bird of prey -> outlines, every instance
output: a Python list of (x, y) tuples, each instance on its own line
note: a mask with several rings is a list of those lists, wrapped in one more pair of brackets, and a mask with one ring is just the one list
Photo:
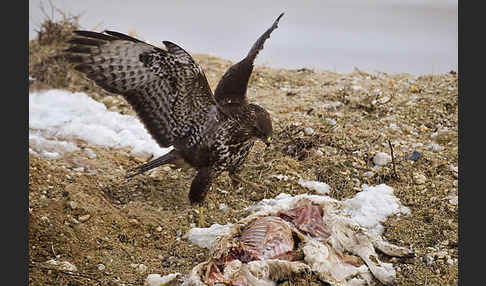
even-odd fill
[(241, 182), (250, 183), (237, 175), (256, 140), (260, 140), (270, 146), (272, 131), (272, 123), (269, 113), (261, 107), (248, 101), (246, 95), (248, 82), (254, 66), (254, 60), (273, 30), (277, 28), (282, 13), (266, 31), (255, 42), (246, 57), (228, 69), (219, 82), (213, 94), (203, 70), (184, 49), (169, 41), (163, 41), (166, 49), (160, 48), (119, 32), (107, 31), (100, 33), (89, 31), (74, 31), (75, 36), (68, 41), (72, 45), (65, 51), (66, 59), (75, 64), (74, 69), (83, 73), (91, 80), (107, 91), (122, 95), (132, 107), (150, 134), (161, 147), (173, 146), (173, 150), (166, 154), (134, 169), (130, 177), (165, 164), (173, 164), (179, 167), (191, 167), (198, 170), (190, 186), (189, 199), (192, 204), (200, 204), (200, 225), (202, 225), (202, 203), (212, 183), (222, 172), (227, 171), (233, 183)]

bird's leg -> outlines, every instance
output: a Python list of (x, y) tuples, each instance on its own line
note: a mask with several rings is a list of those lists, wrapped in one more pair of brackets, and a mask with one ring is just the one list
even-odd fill
[(192, 205), (197, 204), (199, 207), (199, 227), (203, 227), (204, 223), (204, 219), (203, 212), (204, 212), (203, 205), (204, 199), (206, 195), (210, 188), (213, 178), (217, 177), (221, 172), (209, 167), (201, 167), (198, 171), (196, 175), (191, 184), (189, 195), (189, 199)]
[(204, 208), (201, 203), (199, 206), (199, 223), (198, 227), (201, 228), (205, 227), (204, 226), (204, 216), (203, 214)]

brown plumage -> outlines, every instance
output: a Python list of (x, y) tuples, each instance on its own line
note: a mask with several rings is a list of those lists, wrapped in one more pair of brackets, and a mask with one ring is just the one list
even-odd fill
[(272, 134), (272, 122), (267, 111), (255, 104), (248, 103), (246, 96), (247, 84), (252, 71), (255, 58), (272, 31), (276, 29), (283, 12), (273, 24), (255, 43), (246, 57), (228, 69), (218, 84), (214, 96), (202, 69), (187, 52), (174, 43), (164, 41), (165, 50), (118, 32), (108, 31), (101, 33), (86, 31), (75, 31), (76, 36), (69, 41), (72, 45), (66, 52), (66, 58), (71, 62), (76, 64), (75, 69), (81, 72), (107, 91), (120, 94), (129, 102), (149, 132), (159, 145), (163, 147), (174, 146), (173, 150), (167, 154), (137, 167), (129, 177), (139, 174), (164, 164), (172, 164), (194, 168), (198, 171), (192, 182), (189, 195), (190, 203), (198, 203), (202, 202), (213, 181), (224, 171), (228, 171), (232, 179), (236, 181), (240, 180), (237, 174), (257, 138), (269, 145)]

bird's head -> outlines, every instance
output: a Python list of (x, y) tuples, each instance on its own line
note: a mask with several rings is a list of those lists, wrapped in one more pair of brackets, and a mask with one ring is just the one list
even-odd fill
[(259, 139), (264, 143), (265, 143), (267, 147), (271, 144), (273, 132), (272, 123), (270, 115), (266, 110), (259, 106), (254, 104), (250, 104), (250, 105), (255, 116), (253, 117), (255, 118), (253, 126), (253, 136)]

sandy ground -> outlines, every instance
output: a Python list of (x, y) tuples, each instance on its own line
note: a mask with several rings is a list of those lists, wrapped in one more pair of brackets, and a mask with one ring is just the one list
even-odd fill
[[(349, 198), (360, 192), (362, 184), (374, 185), (384, 183), (394, 188), (395, 194), (411, 211), (411, 215), (389, 218), (385, 223), (384, 237), (394, 244), (412, 247), (418, 255), (414, 258), (399, 259), (382, 256), (383, 261), (393, 262), (397, 273), (396, 285), (457, 285), (458, 277), (458, 104), (458, 77), (455, 72), (417, 77), (406, 74), (369, 73), (357, 70), (349, 75), (310, 69), (288, 70), (256, 66), (250, 81), (248, 93), (249, 100), (262, 106), (270, 112), (274, 123), (274, 143), (269, 149), (257, 142), (248, 159), (241, 176), (266, 187), (266, 192), (255, 191), (249, 185), (234, 189), (227, 174), (222, 174), (206, 198), (206, 222), (208, 226), (214, 223), (224, 224), (234, 222), (246, 215), (244, 208), (264, 198), (271, 198), (280, 193), (300, 194), (310, 192), (297, 183), (298, 178), (325, 182), (331, 186), (330, 196), (337, 199)], [(188, 203), (187, 194), (194, 171), (160, 168), (127, 181), (123, 178), (127, 170), (149, 159), (130, 156), (127, 150), (89, 146), (97, 156), (91, 159), (84, 151), (75, 152), (58, 159), (46, 159), (29, 155), (29, 285), (141, 285), (149, 273), (167, 274), (177, 272), (185, 273), (198, 263), (206, 259), (207, 251), (191, 244), (182, 237), (197, 221), (197, 210)], [(30, 74), (38, 79), (30, 83), (30, 89), (59, 88), (85, 92), (115, 112), (134, 114), (126, 102), (119, 96), (104, 92), (79, 76), (56, 58), (54, 50), (63, 46), (54, 40), (42, 44), (35, 40), (30, 43)], [(210, 55), (193, 55), (203, 68), (213, 89), (230, 62)], [(381, 168), (374, 167), (373, 158), (378, 151), (390, 154), (393, 148), (393, 161)], [(59, 262), (67, 261), (77, 267), (77, 271), (69, 272), (46, 262), (53, 259)], [(283, 281), (280, 285), (326, 285), (319, 281)], [(416, 162), (406, 158), (415, 150), (422, 155)], [(287, 175), (289, 180), (278, 180), (275, 175)], [(220, 203), (229, 206), (229, 211), (219, 208)], [(76, 142), (83, 148), (89, 147), (85, 142)]]

